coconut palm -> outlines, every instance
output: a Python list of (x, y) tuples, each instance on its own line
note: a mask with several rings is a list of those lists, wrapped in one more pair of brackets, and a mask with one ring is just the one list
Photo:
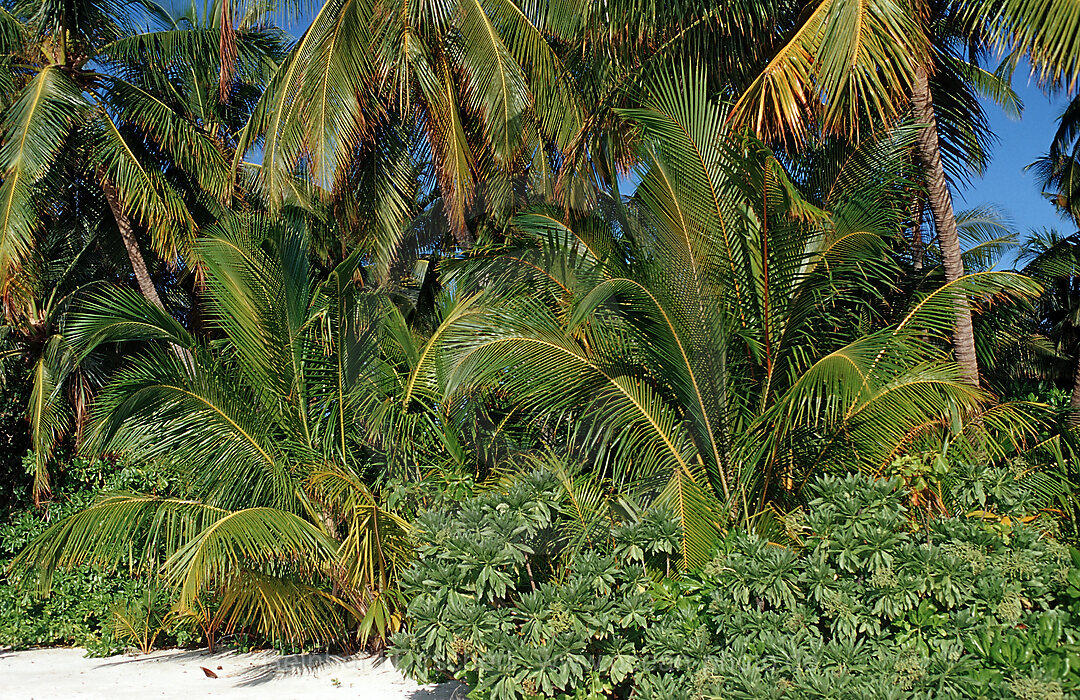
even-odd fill
[[(861, 31), (869, 12), (861, 3), (820, 3), (737, 102), (735, 116), (764, 136), (802, 137), (813, 123), (825, 130), (858, 136), (859, 131), (891, 119), (910, 102), (911, 117), (923, 127), (913, 150), (924, 174), (925, 201), (917, 199), (913, 244), (916, 257), (922, 254), (922, 206), (930, 207), (947, 281), (954, 282), (964, 275), (963, 255), (949, 188), (949, 178), (983, 171), (989, 134), (978, 98), (992, 98), (1016, 113), (1020, 107), (1007, 82), (1007, 71), (990, 72), (979, 65), (989, 56), (991, 14), (972, 10), (970, 3), (921, 0), (883, 3), (876, 22), (892, 31), (871, 35)], [(978, 386), (979, 377), (970, 309), (966, 300), (958, 296), (952, 345), (968, 382)], [(859, 66), (860, 59), (883, 68), (866, 71)], [(842, 99), (848, 90), (858, 99)]]
[(1012, 334), (1006, 328), (994, 335), (1009, 363), (1006, 369), (1010, 378), (1048, 381), (1068, 391), (1070, 412), (1065, 423), (1070, 429), (1080, 425), (1080, 274), (1080, 245), (1075, 234), (1067, 236), (1050, 229), (1031, 231), (1022, 242), (1017, 261), (1023, 265), (1021, 271), (1041, 283), (1045, 290), (1030, 307), (1010, 310), (1005, 314), (1005, 323), (1011, 326)]
[[(956, 213), (953, 206), (943, 155), (945, 144), (952, 135), (953, 150), (979, 174), (987, 159), (984, 146), (988, 129), (976, 96), (1002, 97), (1017, 102), (1011, 90), (998, 76), (982, 69), (978, 63), (989, 55), (989, 45), (980, 35), (984, 23), (966, 13), (959, 2), (934, 2), (927, 9), (927, 29), (935, 48), (932, 58), (918, 70), (912, 93), (912, 118), (924, 126), (916, 143), (915, 153), (924, 173), (926, 197), (938, 239), (946, 281), (952, 282), (961, 278), (965, 270)], [(958, 297), (956, 303), (953, 345), (957, 361), (964, 370), (965, 379), (977, 387), (980, 382), (970, 304), (966, 298)], [(957, 99), (958, 94), (969, 99)]]
[(119, 282), (130, 276), (123, 252), (99, 248), (102, 231), (97, 223), (82, 217), (65, 217), (50, 221), (48, 235), (39, 242), (39, 251), (48, 262), (36, 271), (37, 280), (48, 293), (41, 298), (28, 294), (22, 302), (21, 313), (12, 317), (4, 326), (6, 339), (3, 356), (11, 361), (6, 370), (29, 375), (31, 391), (26, 411), (33, 462), (33, 495), (36, 503), (48, 498), (52, 490), (49, 467), (58, 443), (74, 428), (76, 439), (88, 419), (91, 398), (117, 360), (112, 348), (100, 348), (80, 359), (64, 337), (63, 327), (78, 294), (104, 281)]
[(993, 18), (992, 35), (998, 43), (1025, 55), (1031, 62), (1034, 75), (1041, 86), (1051, 88), (1063, 88), (1070, 93), (1075, 93), (1080, 82), (1080, 37), (1076, 30), (1080, 17), (1080, 1), (1072, 0), (983, 0), (978, 11)]
[[(321, 280), (312, 278), (303, 228), (255, 215), (228, 218), (210, 230), (195, 250), (205, 265), (211, 344), (202, 343), (171, 316), (131, 291), (114, 289), (92, 295), (69, 325), (68, 337), (81, 354), (111, 342), (142, 348), (114, 374), (98, 396), (83, 448), (90, 452), (120, 454), (176, 472), (185, 487), (171, 498), (142, 494), (106, 494), (98, 503), (49, 529), (20, 555), (20, 564), (39, 569), (47, 579), (55, 568), (89, 562), (117, 565), (131, 558), (175, 588), (178, 610), (192, 614), (213, 601), (220, 604), (220, 623), (294, 641), (339, 639), (350, 626), (366, 641), (397, 629), (403, 609), (395, 596), (396, 575), (408, 558), (407, 521), (386, 507), (381, 492), (443, 466), (486, 467), (484, 456), (470, 457), (470, 437), (457, 426), (478, 421), (476, 414), (462, 418), (430, 399), (441, 394), (441, 360), (384, 291), (371, 291), (357, 283), (359, 251)], [(469, 300), (441, 302), (446, 324), (477, 313)], [(488, 450), (503, 438), (485, 435)]]
[(906, 214), (905, 183), (896, 179), (917, 132), (907, 129), (816, 164), (804, 163), (798, 182), (761, 142), (724, 130), (724, 112), (707, 98), (706, 80), (690, 73), (653, 83), (639, 108), (624, 113), (640, 127), (644, 146), (640, 184), (629, 202), (609, 201), (604, 214), (570, 220), (551, 212), (522, 213), (514, 220), (519, 246), (466, 268), (453, 284), (481, 283), (493, 298), (487, 315), (458, 322), (442, 339), (452, 386), (461, 393), (492, 385), (509, 393), (543, 423), (545, 440), (582, 453), (616, 483), (636, 485), (676, 510), (684, 529), (682, 563), (693, 566), (708, 557), (715, 528), (734, 520), (750, 521), (771, 503), (791, 497), (809, 474), (828, 468), (881, 471), (899, 451), (951, 424), (956, 412), (971, 419), (953, 444), (957, 450), (988, 449), (984, 441), (966, 439), (1009, 414), (1009, 408), (986, 411), (985, 398), (934, 345), (950, 329), (956, 297), (1037, 292), (1037, 286), (1016, 275), (988, 272), (969, 276), (917, 297), (889, 324), (874, 303), (883, 293), (871, 283), (896, 276), (887, 248)]
[[(221, 134), (245, 114), (234, 105), (252, 101), (253, 77), (261, 71), (265, 76), (281, 43), (278, 34), (260, 31), (241, 43), (234, 71), (238, 102), (223, 108), (206, 108), (208, 95), (197, 95), (200, 72), (219, 63), (215, 29), (179, 25), (152, 3), (79, 2), (74, 5), (45, 0), (17, 3), (8, 21), (16, 21), (20, 43), (8, 47), (6, 63), (15, 63), (14, 88), (0, 115), (3, 145), (0, 161), (3, 183), (0, 198), (0, 281), (10, 300), (13, 293), (26, 286), (37, 245), (52, 217), (64, 210), (81, 213), (106, 204), (130, 263), (137, 287), (146, 298), (159, 307), (164, 306), (140, 233), (157, 256), (174, 266), (190, 254), (193, 229), (202, 212), (219, 206), (230, 195), (226, 143)], [(236, 113), (221, 120), (216, 112), (231, 110)]]
[[(986, 0), (978, 4), (952, 3), (930, 3), (932, 10), (930, 17), (955, 17), (970, 47), (991, 41), (998, 47), (1013, 52), (1013, 60), (1022, 55), (1027, 57), (1040, 84), (1047, 88), (1064, 87), (1072, 92), (1080, 79), (1080, 42), (1077, 38), (1076, 26), (1080, 19), (1080, 4), (1074, 0), (1005, 0), (1001, 2)], [(933, 122), (931, 89), (920, 87), (912, 96), (917, 119), (920, 113), (928, 128), (924, 138), (925, 146), (920, 148), (920, 158), (928, 172), (928, 190), (940, 241), (947, 275), (963, 274), (958, 242), (954, 247), (949, 217), (952, 203), (934, 193), (948, 193), (945, 181), (935, 162), (933, 137), (929, 129)], [(969, 344), (970, 316), (958, 304), (955, 342), (959, 360), (964, 363), (968, 374), (977, 379), (973, 334)]]
[[(549, 46), (538, 22), (510, 0), (464, 0), (447, 3), (408, 3), (395, 0), (359, 1), (327, 0), (298, 42), (260, 103), (243, 137), (240, 158), (249, 147), (261, 145), (261, 165), (252, 165), (271, 205), (293, 198), (294, 176), (303, 171), (312, 178), (317, 192), (330, 197), (350, 186), (350, 181), (389, 135), (392, 142), (398, 129), (422, 137), (415, 147), (399, 151), (397, 159), (429, 161), (441, 196), (447, 222), (460, 244), (468, 245), (473, 237), (466, 222), (474, 210), (506, 213), (515, 201), (513, 176), (550, 171), (551, 147), (560, 148), (578, 128), (581, 114), (570, 89), (570, 78)], [(382, 224), (384, 235), (400, 235), (401, 214), (384, 211), (391, 224)], [(399, 196), (390, 187), (384, 197)]]
[[(583, 70), (577, 84), (588, 84), (591, 75), (601, 75), (598, 102), (565, 162), (559, 185), (568, 204), (581, 208), (591, 204), (592, 178), (599, 174), (610, 188), (616, 170), (631, 167), (628, 144), (619, 141), (635, 134), (612, 107), (627, 107), (628, 87), (690, 54), (703, 57), (721, 94), (732, 98), (731, 123), (749, 128), (763, 140), (790, 152), (802, 150), (823, 134), (854, 138), (890, 127), (910, 106), (915, 120), (926, 127), (913, 149), (924, 173), (924, 195), (913, 196), (913, 255), (922, 259), (922, 209), (929, 204), (942, 251), (946, 277), (952, 282), (964, 275), (963, 257), (947, 182), (981, 172), (986, 163), (990, 136), (979, 98), (993, 98), (1015, 114), (1020, 107), (1007, 82), (1007, 70), (992, 72), (980, 67), (990, 45), (987, 27), (991, 14), (974, 12), (959, 2), (848, 2), (832, 0), (792, 5), (781, 3), (727, 3), (723, 8), (682, 2), (659, 9), (654, 3), (629, 0), (592, 12), (587, 2), (562, 31), (568, 42), (576, 29), (581, 50), (616, 65), (614, 70)], [(979, 384), (970, 310), (964, 298), (958, 298), (954, 344), (969, 382)], [(655, 28), (613, 32), (602, 31), (610, 16), (655, 18)]]
[(1071, 218), (1076, 225), (1080, 227), (1080, 95), (1068, 104), (1059, 119), (1059, 126), (1050, 145), (1049, 152), (1030, 166), (1035, 172), (1040, 181), (1044, 193), (1059, 210)]
[[(19, 4), (14, 15), (5, 15), (16, 35), (8, 38), (5, 66), (19, 60), (2, 116), (8, 162), (0, 250), (7, 313), (32, 366), (34, 393), (29, 412), (35, 459), (34, 492), (37, 499), (49, 495), (48, 462), (57, 443), (73, 425), (80, 430), (89, 394), (104, 377), (101, 366), (88, 373), (93, 357), (76, 364), (76, 354), (64, 336), (64, 317), (77, 290), (94, 281), (114, 282), (132, 275), (142, 295), (164, 309), (161, 291), (168, 282), (175, 291), (184, 267), (192, 267), (191, 241), (196, 225), (220, 214), (227, 181), (225, 164), (240, 129), (282, 49), (282, 33), (276, 29), (240, 27), (228, 99), (220, 99), (214, 77), (219, 61), (216, 28), (204, 26), (191, 12), (174, 19), (151, 5), (91, 5), (69, 17), (48, 4)], [(147, 238), (156, 255), (172, 268), (166, 276), (153, 274), (144, 251)], [(52, 28), (56, 22), (66, 27), (58, 44)], [(155, 30), (135, 28), (143, 20)]]

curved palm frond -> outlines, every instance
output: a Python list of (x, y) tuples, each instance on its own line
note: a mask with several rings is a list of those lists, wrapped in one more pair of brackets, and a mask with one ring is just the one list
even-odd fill
[(875, 123), (884, 123), (896, 115), (910, 93), (916, 68), (928, 55), (927, 41), (907, 3), (888, 0), (852, 3), (839, 0), (822, 0), (814, 3), (788, 41), (761, 70), (759, 75), (741, 94), (732, 112), (734, 123), (747, 126), (764, 139), (792, 137), (797, 144), (805, 137), (810, 123), (816, 119), (827, 132), (857, 133), (867, 116)]
[(35, 235), (38, 229), (37, 206), (33, 199), (35, 183), (42, 179), (61, 151), (72, 127), (89, 108), (78, 86), (58, 68), (48, 67), (38, 73), (21, 91), (0, 117), (0, 143), (0, 171), (3, 175), (3, 182), (0, 186), (0, 279), (5, 289), (24, 260), (34, 248)]

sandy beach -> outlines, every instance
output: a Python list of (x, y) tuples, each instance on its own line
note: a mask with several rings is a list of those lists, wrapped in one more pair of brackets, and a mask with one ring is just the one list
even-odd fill
[[(86, 658), (84, 649), (64, 648), (0, 653), (0, 700), (188, 700), (196, 698), (290, 700), (363, 698), (367, 700), (465, 700), (465, 688), (453, 683), (423, 686), (406, 679), (384, 658), (361, 656), (346, 657), (316, 654), (282, 656), (272, 652), (237, 653), (176, 650), (101, 658)], [(203, 668), (210, 670), (217, 678), (208, 677)]]

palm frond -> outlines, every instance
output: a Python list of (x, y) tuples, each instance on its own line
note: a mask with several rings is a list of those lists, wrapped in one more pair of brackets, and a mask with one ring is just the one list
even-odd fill
[(761, 70), (758, 76), (741, 94), (732, 112), (732, 120), (766, 139), (792, 137), (797, 142), (802, 139), (815, 115), (827, 132), (858, 133), (864, 118), (876, 124), (888, 121), (904, 103), (913, 83), (916, 68), (927, 56), (928, 48), (925, 36), (907, 4), (888, 0), (853, 3), (839, 0), (823, 0), (814, 3), (790, 38)]
[(39, 72), (20, 92), (0, 117), (1, 142), (0, 151), (0, 171), (3, 175), (3, 183), (0, 187), (0, 279), (5, 287), (33, 248), (33, 243), (38, 226), (38, 216), (33, 198), (34, 184), (44, 177), (67, 140), (72, 129), (90, 109), (78, 86), (58, 68), (48, 67)]

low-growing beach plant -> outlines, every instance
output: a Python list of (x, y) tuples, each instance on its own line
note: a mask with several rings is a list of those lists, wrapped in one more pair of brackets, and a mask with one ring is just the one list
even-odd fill
[(391, 653), (398, 667), (417, 680), (461, 679), (471, 687), (470, 697), (497, 700), (528, 698), (1067, 698), (1080, 688), (1080, 554), (1055, 539), (1053, 520), (972, 509), (930, 519), (912, 516), (904, 480), (825, 476), (811, 485), (812, 500), (787, 518), (790, 541), (781, 545), (746, 529), (728, 532), (711, 562), (694, 573), (669, 571), (665, 561), (680, 538), (671, 518), (661, 511), (605, 510), (604, 526), (573, 547), (574, 503), (562, 481), (540, 472), (451, 508), (430, 511), (416, 520), (417, 559), (403, 580), (410, 620), (408, 630), (394, 637)]
[(174, 617), (170, 610), (170, 601), (166, 593), (157, 587), (147, 586), (139, 596), (122, 601), (113, 608), (108, 630), (112, 637), (120, 644), (137, 648), (140, 652), (147, 654), (154, 650), (158, 640), (173, 627)]

